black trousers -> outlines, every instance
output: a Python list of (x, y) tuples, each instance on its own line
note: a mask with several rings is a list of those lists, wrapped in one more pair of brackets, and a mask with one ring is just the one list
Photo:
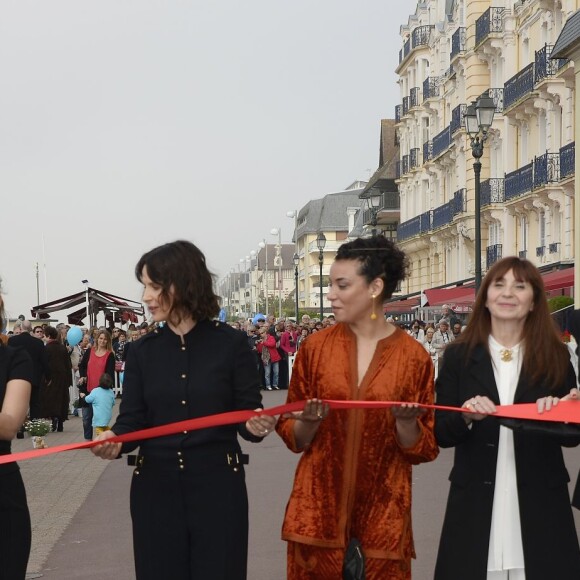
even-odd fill
[(8, 464), (0, 467), (0, 580), (24, 580), (31, 546), (31, 523), (24, 486), (18, 466)]
[(31, 419), (42, 418), (41, 411), (40, 386), (32, 385), (29, 406), (29, 415)]
[(131, 487), (131, 508), (136, 576), (137, 580), (158, 580), (163, 577), (179, 580), (247, 580), (248, 506), (244, 471), (241, 465), (235, 467), (229, 466), (224, 461), (224, 465), (203, 471), (169, 470), (144, 465), (135, 469)]

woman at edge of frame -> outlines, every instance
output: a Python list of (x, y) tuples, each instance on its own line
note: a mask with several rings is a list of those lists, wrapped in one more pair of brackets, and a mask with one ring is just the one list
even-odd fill
[(531, 403), (548, 396), (565, 396), (575, 384), (575, 377), (566, 347), (562, 343), (549, 314), (541, 275), (532, 262), (509, 256), (495, 263), (487, 273), (479, 290), (467, 329), (446, 351), (444, 363), (436, 383), (437, 404), (467, 408), (468, 412), (461, 414), (436, 410), (435, 433), (440, 447), (455, 447), (454, 463), (450, 476), (450, 488), (435, 572), (434, 580), (543, 580), (550, 578), (573, 580), (580, 578), (580, 551), (571, 508), (568, 488), (569, 476), (564, 463), (561, 447), (578, 445), (580, 438), (536, 432), (513, 431), (491, 416), (498, 404)]
[[(331, 267), (328, 297), (336, 320), (335, 325), (311, 336), (302, 344), (295, 359), (288, 401), (307, 400), (304, 411), (278, 419), (277, 430), (291, 451), (301, 454), (282, 529), (282, 538), (287, 541), (287, 579), (292, 580), (334, 580), (340, 577), (347, 546), (357, 539), (364, 553), (367, 580), (411, 579), (411, 558), (415, 557), (411, 525), (411, 483), (412, 465), (434, 460), (438, 453), (433, 431), (433, 414), (417, 407), (417, 403), (432, 404), (434, 395), (433, 364), (423, 346), (405, 332), (385, 319), (382, 306), (406, 275), (407, 257), (389, 240), (380, 235), (347, 243), (341, 246)], [(329, 414), (321, 399), (409, 401), (392, 409), (335, 411)]]
[[(212, 319), (220, 310), (213, 288), (213, 280), (201, 251), (189, 241), (176, 241), (153, 249), (142, 256), (136, 267), (135, 275), (143, 285), (143, 299), (154, 321), (167, 323), (133, 343), (126, 359), (124, 390), (118, 419), (111, 429), (98, 437), (104, 443), (92, 449), (95, 454), (106, 459), (117, 458), (121, 452), (130, 451), (140, 444), (106, 443), (110, 437), (150, 427), (218, 413), (261, 408), (260, 386), (254, 358), (242, 333)], [(245, 423), (176, 434), (141, 442), (131, 487), (131, 508), (136, 574), (137, 580), (150, 580), (162, 578), (229, 580), (245, 580), (247, 573), (248, 507), (244, 467), (248, 457), (241, 453), (237, 435), (258, 443), (274, 428), (275, 419), (267, 416), (255, 416)]]

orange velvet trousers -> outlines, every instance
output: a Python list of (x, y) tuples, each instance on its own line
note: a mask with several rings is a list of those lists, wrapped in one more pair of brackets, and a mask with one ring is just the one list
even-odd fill
[[(323, 548), (289, 541), (287, 551), (287, 580), (336, 580), (342, 578), (342, 567), (344, 556), (344, 550)], [(366, 557), (366, 580), (411, 580), (411, 560), (391, 560)]]

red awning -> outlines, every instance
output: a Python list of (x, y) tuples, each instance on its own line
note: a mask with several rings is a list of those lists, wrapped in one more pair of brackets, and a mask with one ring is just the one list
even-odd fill
[(406, 313), (413, 313), (415, 308), (420, 305), (420, 297), (417, 296), (402, 300), (398, 300), (386, 303), (384, 306), (384, 313), (399, 313), (401, 314)]
[(559, 290), (572, 287), (574, 286), (574, 268), (570, 267), (565, 269), (549, 272), (543, 275), (544, 286), (546, 291)]
[(439, 306), (447, 303), (451, 308), (455, 304), (472, 304), (475, 299), (475, 292), (474, 287), (466, 286), (456, 286), (458, 287), (425, 290), (424, 293), (427, 298), (429, 306)]

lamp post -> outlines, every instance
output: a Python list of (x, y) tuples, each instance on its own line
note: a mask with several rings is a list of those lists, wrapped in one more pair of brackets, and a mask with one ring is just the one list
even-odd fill
[(489, 129), (492, 124), (495, 111), (495, 103), (489, 95), (489, 91), (485, 91), (477, 100), (472, 102), (467, 108), (464, 117), (464, 126), (470, 140), (472, 155), (475, 160), (473, 164), (475, 181), (474, 199), (475, 203), (475, 291), (476, 295), (481, 285), (482, 275), (481, 252), (481, 202), (480, 197), (481, 175), (481, 160), (484, 150), (484, 144), (487, 139)]
[(371, 215), (372, 237), (374, 238), (377, 234), (378, 211), (381, 203), (381, 194), (371, 194), (368, 199), (369, 208), (371, 209)]
[(326, 243), (326, 238), (322, 232), (319, 232), (316, 240), (317, 246), (319, 250), (319, 276), (320, 298), (320, 319), (322, 322), (323, 314), (323, 295), (322, 278), (322, 274), (324, 259), (324, 250)]
[(299, 307), (298, 286), (298, 275), (299, 255), (296, 253), (294, 253), (293, 258), (293, 262), (295, 269), (294, 268), (295, 286), (295, 313), (296, 323), (298, 324)]
[(254, 302), (254, 282), (253, 278), (254, 270), (253, 261), (256, 257), (256, 251), (251, 249), (249, 258), (250, 264), (250, 316), (254, 316), (257, 311)]
[(268, 246), (265, 239), (258, 244), (260, 248), (265, 249), (265, 274), (263, 275), (265, 291), (265, 308), (266, 312), (264, 313), (266, 316), (269, 314), (268, 303)]
[(278, 282), (279, 304), (279, 318), (282, 318), (282, 257), (281, 228), (273, 228), (270, 233), (275, 236), (278, 235), (278, 243), (276, 247), (277, 253), (276, 252), (275, 265), (277, 261), (278, 271)]
[(87, 325), (90, 329), (92, 327), (90, 316), (89, 293), (89, 285), (88, 287), (89, 281), (86, 279), (82, 280), (82, 284), (84, 284), (85, 288), (85, 305), (87, 320)]

